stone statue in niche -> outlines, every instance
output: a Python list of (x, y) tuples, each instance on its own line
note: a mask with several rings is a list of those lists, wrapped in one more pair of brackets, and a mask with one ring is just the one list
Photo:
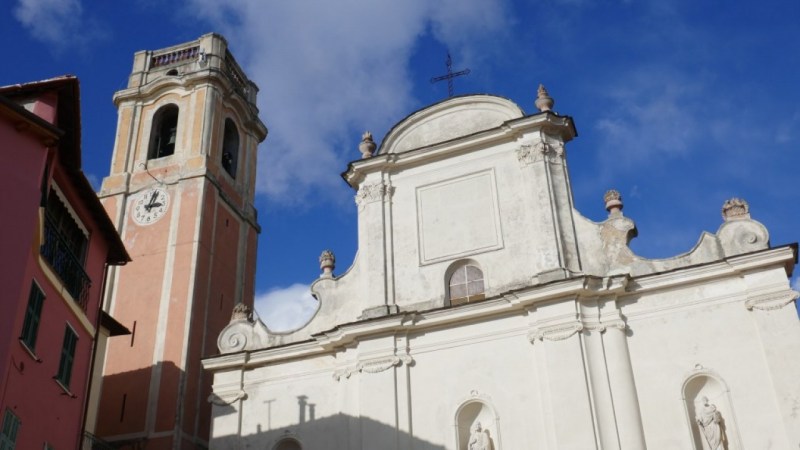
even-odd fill
[(472, 427), (468, 443), (467, 450), (492, 450), (491, 439), (488, 434), (488, 431), (483, 429), (480, 422), (476, 422)]
[(708, 446), (712, 450), (727, 450), (727, 440), (725, 435), (724, 422), (721, 414), (713, 403), (710, 403), (708, 398), (704, 396), (701, 399), (702, 405), (697, 411), (695, 419), (698, 426)]

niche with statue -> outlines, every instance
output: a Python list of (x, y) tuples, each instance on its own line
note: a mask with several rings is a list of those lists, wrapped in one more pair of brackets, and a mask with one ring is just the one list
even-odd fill
[(489, 404), (481, 400), (472, 400), (463, 404), (458, 410), (456, 414), (456, 430), (458, 450), (499, 450), (498, 418), (493, 409)]
[(687, 416), (691, 427), (693, 445), (695, 450), (741, 450), (737, 434), (737, 430), (729, 393), (726, 384), (717, 376), (709, 372), (700, 371), (688, 378), (685, 382), (683, 388), (683, 398)]

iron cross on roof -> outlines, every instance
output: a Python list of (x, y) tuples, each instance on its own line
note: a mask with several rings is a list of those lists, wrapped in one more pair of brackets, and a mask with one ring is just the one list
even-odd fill
[(453, 79), (458, 76), (467, 75), (471, 72), (469, 68), (456, 72), (452, 72), (452, 60), (448, 50), (446, 61), (447, 73), (448, 74), (431, 78), (430, 81), (432, 84), (443, 80), (447, 80), (448, 84), (448, 96), (451, 97), (454, 95), (454, 90)]

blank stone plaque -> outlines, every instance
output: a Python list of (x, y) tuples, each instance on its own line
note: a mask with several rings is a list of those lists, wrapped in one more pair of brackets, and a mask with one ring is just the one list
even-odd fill
[(417, 213), (419, 236), (420, 262), (424, 264), (458, 256), (473, 254), (502, 247), (502, 242), (496, 196), (494, 174), (492, 170), (418, 188), (417, 193)]

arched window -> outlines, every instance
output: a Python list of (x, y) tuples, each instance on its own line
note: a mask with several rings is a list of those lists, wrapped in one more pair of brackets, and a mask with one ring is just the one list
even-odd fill
[(148, 159), (156, 159), (174, 154), (177, 135), (177, 131), (179, 108), (173, 104), (165, 106), (158, 110), (154, 116), (151, 131), (151, 136), (148, 154)]
[(229, 117), (225, 122), (221, 161), (223, 168), (234, 178), (236, 177), (239, 148), (239, 134), (235, 124)]
[(290, 438), (284, 438), (278, 442), (274, 448), (274, 450), (302, 450), (302, 446), (300, 444), (296, 439)]
[(451, 305), (455, 305), (482, 300), (485, 298), (483, 273), (478, 266), (470, 263), (466, 263), (456, 267), (450, 276), (448, 286), (449, 297)]

